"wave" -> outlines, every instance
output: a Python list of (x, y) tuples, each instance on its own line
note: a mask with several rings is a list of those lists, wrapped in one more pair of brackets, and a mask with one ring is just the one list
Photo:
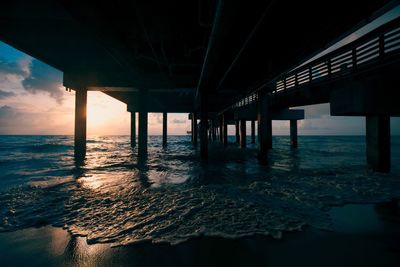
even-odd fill
[(400, 189), (398, 179), (390, 176), (359, 176), (341, 175), (334, 180), (323, 177), (310, 177), (293, 175), (285, 178), (281, 176), (271, 177), (262, 181), (254, 181), (238, 185), (229, 183), (196, 185), (188, 184), (156, 188), (143, 187), (140, 175), (131, 175), (127, 172), (121, 176), (110, 173), (95, 177), (89, 173), (77, 180), (67, 180), (48, 187), (34, 185), (12, 190), (0, 196), (0, 203), (3, 208), (0, 218), (0, 230), (9, 231), (46, 224), (65, 227), (73, 235), (87, 236), (88, 243), (112, 243), (116, 245), (124, 245), (146, 241), (176, 244), (201, 235), (235, 238), (243, 236), (259, 234), (280, 238), (285, 232), (301, 230), (306, 224), (322, 229), (330, 229), (330, 221), (327, 211), (327, 207), (349, 203), (378, 203), (400, 196)]
[[(354, 151), (353, 162), (346, 162), (347, 156), (323, 145), (326, 139), (318, 138), (313, 145), (305, 145), (298, 154), (292, 152), (286, 142), (280, 142), (278, 147), (270, 154), (269, 165), (260, 165), (255, 158), (253, 149), (239, 150), (232, 146), (210, 153), (209, 162), (199, 162), (190, 142), (177, 140), (175, 144), (171, 142), (167, 148), (149, 147), (149, 159), (145, 162), (138, 162), (134, 152), (124, 140), (110, 138), (107, 142), (107, 150), (97, 150), (95, 146), (89, 147), (85, 166), (75, 167), (72, 163), (66, 164), (64, 150), (73, 148), (64, 144), (55, 145), (43, 144), (37, 151), (60, 153), (52, 154), (52, 163), (44, 156), (37, 173), (27, 172), (25, 178), (12, 188), (3, 191), (0, 195), (0, 231), (11, 231), (48, 224), (64, 228), (74, 235), (86, 236), (89, 243), (111, 243), (116, 246), (144, 242), (177, 244), (199, 236), (215, 236), (231, 238), (260, 234), (280, 238), (288, 231), (300, 231), (308, 225), (322, 229), (330, 229), (331, 223), (328, 213), (329, 207), (351, 203), (378, 203), (400, 197), (399, 169), (395, 169), (392, 174), (384, 175), (366, 172), (362, 166), (364, 151)], [(315, 147), (321, 149), (326, 156), (318, 158)], [(323, 160), (336, 157), (337, 163), (331, 160), (328, 166)], [(53, 166), (46, 172), (39, 172), (47, 165)], [(38, 163), (33, 161), (25, 166), (34, 166)]]
[(57, 152), (62, 152), (66, 151), (71, 150), (73, 149), (73, 145), (59, 144), (40, 144), (36, 145), (29, 145), (18, 148), (24, 151), (24, 152), (33, 153), (38, 153)]

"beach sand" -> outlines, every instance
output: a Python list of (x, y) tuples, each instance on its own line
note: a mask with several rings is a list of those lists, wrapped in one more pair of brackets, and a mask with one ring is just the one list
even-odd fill
[(268, 236), (254, 236), (236, 239), (230, 239), (215, 237), (199, 237), (177, 245), (155, 244), (148, 242), (122, 247), (112, 247), (108, 244), (99, 244), (87, 245), (85, 237), (71, 237), (69, 233), (62, 229), (49, 226), (38, 228), (32, 228), (0, 234), (0, 266), (400, 266), (400, 201), (394, 201), (389, 203), (377, 204), (353, 204), (332, 208), (330, 212), (333, 224), (332, 231), (321, 230), (311, 227), (307, 227), (301, 232), (284, 233), (280, 241)]

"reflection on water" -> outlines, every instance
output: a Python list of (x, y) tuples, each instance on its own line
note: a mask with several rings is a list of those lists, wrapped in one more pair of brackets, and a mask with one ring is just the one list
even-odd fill
[[(13, 233), (6, 234), (7, 239), (1, 239), (0, 243), (2, 266), (42, 266), (46, 265), (59, 266), (93, 266), (101, 264), (102, 259), (109, 257), (111, 253), (110, 246), (104, 244), (88, 245), (85, 239), (81, 237), (71, 237), (68, 232), (60, 228), (47, 227), (41, 228), (31, 228)], [(24, 254), (24, 258), (19, 256)]]
[[(155, 245), (148, 242), (128, 246), (111, 248), (109, 244), (98, 244), (88, 245), (84, 237), (70, 236), (64, 229), (51, 227), (31, 228), (14, 232), (0, 234), (0, 256), (2, 265), (7, 266), (296, 266), (398, 266), (400, 245), (399, 213), (400, 209), (396, 202), (390, 202), (373, 205), (348, 205), (339, 208), (335, 208), (330, 212), (333, 223), (333, 232), (317, 231), (309, 228), (303, 233), (292, 234), (283, 242), (260, 236), (255, 236), (251, 238), (231, 239), (226, 239), (206, 237), (197, 238), (176, 246), (161, 244)], [(347, 220), (347, 216), (352, 216), (353, 220)]]
[[(27, 230), (28, 234), (29, 232), (33, 235), (38, 235), (37, 231), (38, 232), (46, 231), (45, 232), (44, 236), (49, 236), (50, 238), (50, 242), (46, 243), (48, 244), (48, 252), (53, 256), (58, 256), (63, 255), (69, 243), (70, 238), (68, 233), (65, 231), (59, 228), (49, 227), (45, 227), (47, 228), (37, 229), (31, 229)], [(44, 234), (40, 233), (38, 234), (42, 235)]]
[[(90, 244), (108, 242), (117, 246), (146, 241), (175, 244), (199, 236), (213, 236), (233, 238), (257, 234), (270, 235), (279, 239), (285, 231), (301, 230), (307, 224), (323, 229), (332, 229), (328, 206), (349, 203), (376, 203), (400, 196), (399, 166), (394, 164), (393, 173), (388, 175), (369, 173), (365, 167), (365, 149), (363, 137), (299, 137), (300, 149), (291, 150), (288, 137), (274, 137), (274, 149), (268, 154), (268, 164), (258, 164), (256, 147), (251, 145), (245, 150), (238, 149), (234, 144), (225, 149), (218, 143), (211, 146), (209, 159), (205, 162), (198, 160), (198, 151), (192, 147), (189, 136), (170, 137), (168, 147), (163, 149), (161, 137), (149, 137), (149, 158), (141, 160), (136, 157), (137, 151), (129, 147), (129, 137), (119, 136), (96, 137), (89, 139), (87, 156), (83, 165), (76, 165), (73, 159), (73, 141), (71, 137), (53, 136), (2, 136), (0, 142), (0, 164), (3, 171), (0, 175), (0, 231), (11, 231), (34, 226), (51, 225), (63, 227), (76, 236), (85, 235)], [(400, 143), (393, 143), (393, 162), (400, 160)]]

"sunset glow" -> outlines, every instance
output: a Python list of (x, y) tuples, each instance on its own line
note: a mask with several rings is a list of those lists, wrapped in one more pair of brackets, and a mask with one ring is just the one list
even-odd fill
[(126, 104), (123, 103), (100, 92), (88, 92), (87, 119), (87, 129), (89, 135), (124, 135), (129, 134), (130, 116), (126, 109)]
[(0, 266), (268, 266), (398, 266), (400, 252), (400, 92), (397, 87), (400, 82), (400, 1), (390, 0), (366, 1), (222, 1), (60, 1), (4, 0), (0, 13)]

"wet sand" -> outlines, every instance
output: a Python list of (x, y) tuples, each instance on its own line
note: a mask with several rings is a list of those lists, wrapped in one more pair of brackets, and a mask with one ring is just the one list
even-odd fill
[(85, 237), (71, 237), (69, 233), (62, 229), (49, 226), (28, 229), (0, 234), (0, 266), (400, 266), (400, 202), (394, 201), (389, 203), (379, 204), (354, 204), (332, 208), (330, 212), (332, 220), (332, 231), (323, 230), (307, 227), (301, 232), (284, 233), (280, 241), (267, 236), (257, 236), (235, 239), (231, 239), (208, 237), (199, 237), (177, 245), (143, 243), (122, 247), (112, 247), (108, 244), (87, 245)]

